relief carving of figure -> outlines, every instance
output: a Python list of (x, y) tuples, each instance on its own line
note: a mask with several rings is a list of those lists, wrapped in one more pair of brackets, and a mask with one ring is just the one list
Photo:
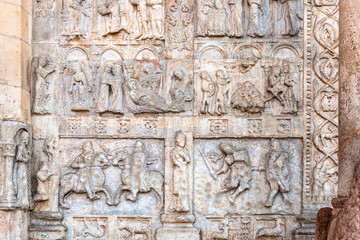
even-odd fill
[(20, 130), (17, 135), (17, 141), (15, 157), (14, 170), (13, 180), (16, 194), (17, 204), (19, 208), (25, 209), (30, 206), (30, 196), (29, 187), (30, 181), (29, 174), (29, 166), (31, 160), (30, 141), (30, 136), (28, 132), (24, 130)]
[(283, 75), (284, 81), (284, 85), (286, 86), (286, 90), (284, 94), (284, 100), (285, 98), (284, 104), (284, 108), (282, 112), (285, 113), (291, 113), (289, 114), (297, 113), (297, 100), (294, 92), (294, 88), (296, 85), (299, 79), (297, 74), (290, 71), (290, 65), (287, 61), (283, 61), (282, 68)]
[(284, 201), (287, 205), (291, 205), (291, 204), (286, 195), (290, 190), (290, 176), (288, 166), (289, 162), (289, 158), (287, 152), (283, 151), (279, 140), (275, 139), (271, 139), (270, 146), (270, 150), (267, 156), (266, 163), (266, 177), (268, 182), (270, 186), (270, 193), (268, 198), (265, 203), (265, 207), (269, 207), (269, 208), (273, 206), (274, 198), (279, 193), (283, 196)]
[(208, 14), (212, 7), (211, 3), (204, 3), (202, 6), (200, 11), (202, 11), (198, 14), (197, 29), (197, 35), (203, 37), (207, 36), (208, 34), (208, 21), (207, 23), (208, 18)]
[(280, 103), (284, 106), (285, 104), (285, 95), (286, 87), (284, 84), (283, 79), (281, 75), (281, 70), (280, 66), (267, 66), (265, 72), (265, 76), (267, 80), (267, 91), (268, 91), (270, 95), (265, 101), (266, 102), (271, 100), (274, 98), (278, 99)]
[(37, 173), (36, 175), (37, 181), (37, 188), (36, 193), (34, 197), (34, 201), (44, 201), (49, 200), (49, 194), (51, 190), (48, 183), (50, 179), (50, 177), (54, 175), (54, 173), (52, 167), (53, 160), (57, 145), (56, 144), (56, 140), (53, 138), (46, 138), (45, 143), (43, 151), (47, 154), (48, 158), (47, 159), (42, 161), (42, 165), (40, 169)]
[(119, 31), (124, 31), (129, 34), (129, 30), (127, 25), (126, 24), (126, 19), (123, 18), (124, 13), (122, 11), (121, 13), (121, 8), (117, 0), (103, 0), (99, 2), (98, 1), (97, 7), (99, 14), (103, 16), (105, 24), (104, 24), (102, 36), (106, 36), (107, 34), (116, 33), (121, 32)]
[(200, 73), (201, 85), (201, 89), (203, 93), (201, 104), (200, 112), (203, 114), (209, 113), (210, 115), (214, 115), (215, 113), (214, 99), (216, 91), (216, 87), (210, 75), (207, 71), (203, 71), (201, 72)]
[(139, 34), (139, 35), (135, 38), (140, 40), (149, 38), (150, 36), (149, 25), (150, 21), (148, 17), (148, 11), (147, 4), (147, 0), (130, 0), (130, 3), (136, 7), (136, 11), (137, 13), (136, 18), (140, 29)]
[(50, 112), (50, 108), (49, 104), (50, 102), (50, 98), (49, 85), (51, 80), (51, 75), (56, 71), (56, 67), (50, 62), (50, 57), (46, 55), (42, 55), (37, 58), (34, 58), (33, 62), (33, 66), (34, 70), (33, 71), (35, 83), (35, 96), (33, 109), (33, 113), (45, 114)]
[(243, 31), (242, 16), (243, 6), (242, 8), (243, 0), (226, 0), (225, 8), (227, 13), (226, 30), (227, 36), (232, 37), (243, 37)]
[(70, 0), (69, 4), (69, 8), (71, 8), (72, 12), (72, 16), (71, 14), (72, 19), (71, 34), (74, 35), (81, 36), (85, 36), (86, 34), (86, 28), (87, 28), (86, 24), (87, 20), (90, 16), (90, 14), (88, 10), (91, 8), (91, 3), (87, 0)]
[(173, 72), (171, 76), (172, 83), (170, 91), (171, 101), (172, 108), (176, 111), (181, 111), (179, 112), (185, 111), (185, 102), (187, 101), (191, 101), (193, 97), (193, 92), (191, 88), (192, 86), (192, 82), (190, 77), (182, 68), (178, 68), (173, 71)]
[(217, 70), (216, 73), (216, 86), (217, 88), (215, 100), (215, 113), (219, 115), (227, 113), (226, 106), (229, 96), (229, 84), (231, 81), (223, 70)]
[(123, 113), (123, 91), (122, 87), (125, 79), (123, 72), (123, 67), (120, 65), (113, 62), (106, 63), (104, 68), (104, 72), (101, 77), (101, 81), (99, 98), (97, 106), (97, 112), (102, 113), (108, 111), (116, 113)]
[(226, 192), (230, 194), (228, 197), (230, 203), (234, 203), (236, 199), (241, 193), (250, 188), (249, 184), (252, 178), (251, 173), (251, 169), (249, 163), (249, 158), (247, 150), (237, 150), (231, 145), (227, 143), (221, 143), (219, 147), (221, 151), (222, 155), (221, 157), (223, 161), (222, 167), (214, 173), (215, 178), (218, 178), (219, 175), (224, 174), (225, 175), (225, 179), (223, 183), (223, 187), (222, 192)]
[(90, 200), (96, 200), (100, 199), (100, 195), (96, 194), (99, 192), (104, 192), (106, 196), (106, 203), (111, 206), (113, 202), (110, 189), (105, 185), (106, 177), (103, 169), (111, 165), (111, 162), (103, 152), (98, 153), (94, 154), (93, 146), (91, 141), (87, 141), (83, 145), (81, 153), (77, 156), (71, 164), (70, 167), (76, 170), (76, 173), (71, 172), (64, 175), (60, 180), (60, 197), (59, 204), (60, 202), (60, 207), (68, 209), (67, 198), (71, 193), (86, 193)]
[(149, 25), (149, 29), (150, 27), (152, 31), (152, 35), (151, 38), (159, 39), (163, 39), (163, 26), (164, 22), (163, 17), (163, 0), (147, 0), (147, 4), (149, 9), (149, 21), (150, 19)]
[(263, 37), (264, 35), (260, 28), (260, 15), (264, 14), (263, 13), (263, 0), (248, 0), (249, 8), (249, 19), (248, 26), (247, 35), (251, 37)]
[(141, 141), (136, 141), (133, 152), (130, 155), (123, 151), (121, 151), (116, 154), (115, 161), (114, 165), (120, 165), (119, 162), (122, 162), (123, 168), (121, 175), (122, 185), (119, 186), (114, 196), (114, 201), (115, 205), (119, 204), (121, 196), (124, 191), (128, 191), (131, 192), (126, 195), (126, 200), (133, 201), (137, 201), (139, 197), (138, 194), (143, 193), (153, 192), (158, 201), (158, 205), (161, 206), (163, 203), (162, 191), (164, 179), (163, 175), (157, 171), (149, 170), (148, 164), (150, 164), (144, 143)]
[(293, 4), (291, 0), (274, 0), (276, 1), (280, 1), (281, 5), (281, 16), (280, 16), (283, 21), (284, 26), (282, 34), (283, 35), (296, 36), (294, 35), (298, 34), (301, 29), (301, 24), (302, 18), (300, 14), (299, 14), (296, 6), (293, 6)]
[(172, 197), (170, 205), (170, 209), (176, 212), (186, 212), (190, 211), (189, 196), (188, 170), (188, 166), (191, 160), (188, 152), (186, 149), (186, 135), (180, 131), (176, 133), (175, 142), (175, 148), (171, 150), (170, 156), (172, 163), (172, 170), (173, 168), (172, 177)]
[(132, 78), (128, 80), (127, 80), (125, 84), (125, 90), (128, 96), (127, 100), (129, 100), (133, 103), (140, 108), (139, 112), (165, 112), (169, 111), (169, 107), (166, 102), (165, 98), (162, 97), (157, 94), (153, 91), (146, 89), (142, 87), (137, 79)]
[(79, 62), (73, 62), (71, 66), (72, 78), (71, 80), (69, 92), (72, 96), (72, 105), (71, 109), (74, 110), (88, 110), (88, 94), (91, 90), (91, 88), (89, 84), (81, 63)]

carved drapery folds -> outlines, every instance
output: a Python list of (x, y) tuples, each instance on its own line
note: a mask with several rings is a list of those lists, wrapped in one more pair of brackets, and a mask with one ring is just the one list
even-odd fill
[[(296, 216), (305, 212), (314, 205), (328, 203), (331, 192), (336, 191), (337, 174), (337, 71), (338, 65), (336, 11), (324, 11), (323, 6), (331, 8), (329, 0), (308, 1), (294, 0), (61, 0), (55, 1), (36, 1), (35, 13), (39, 12), (34, 29), (34, 39), (33, 84), (34, 91), (33, 112), (34, 138), (33, 195), (37, 205), (31, 230), (34, 236), (40, 235), (39, 226), (61, 220), (67, 227), (66, 239), (90, 238), (103, 239), (261, 239), (290, 238), (300, 223)], [(16, 141), (8, 149), (27, 145)], [(44, 233), (55, 234), (56, 230), (50, 228)]]
[(32, 163), (32, 138), (30, 126), (19, 122), (6, 121), (1, 124), (1, 131), (2, 135), (1, 139), (3, 171), (4, 174), (2, 178), (2, 189), (0, 203), (1, 208), (6, 210), (17, 209), (29, 210), (33, 206), (30, 188), (30, 166)]

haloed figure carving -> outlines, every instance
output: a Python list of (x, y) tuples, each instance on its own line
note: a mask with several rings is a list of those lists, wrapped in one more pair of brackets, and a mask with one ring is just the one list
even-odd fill
[(216, 87), (210, 75), (207, 71), (203, 71), (201, 72), (200, 73), (201, 85), (201, 89), (203, 93), (200, 112), (203, 114), (210, 113), (208, 114), (214, 115), (215, 108), (214, 107), (214, 98), (216, 90)]
[(272, 207), (274, 200), (275, 196), (279, 193), (281, 193), (285, 203), (290, 206), (291, 204), (289, 200), (286, 195), (290, 191), (290, 187), (289, 183), (290, 179), (288, 166), (289, 162), (288, 154), (282, 150), (281, 145), (279, 140), (275, 139), (271, 139), (270, 146), (270, 150), (267, 157), (266, 161), (266, 177), (268, 182), (270, 186), (271, 191), (267, 200), (265, 204), (266, 207)]
[(241, 193), (250, 188), (249, 184), (252, 178), (251, 173), (251, 169), (249, 163), (249, 158), (247, 150), (241, 150), (237, 151), (233, 146), (227, 143), (221, 143), (219, 147), (222, 153), (223, 164), (221, 168), (217, 170), (214, 174), (216, 178), (221, 174), (225, 174), (225, 180), (223, 184), (222, 192), (229, 192), (230, 194), (228, 197), (230, 203), (234, 203), (236, 199)]
[(267, 90), (268, 91), (270, 95), (266, 100), (266, 102), (271, 100), (274, 98), (278, 99), (282, 106), (283, 105), (285, 104), (285, 94), (286, 88), (283, 83), (283, 80), (281, 74), (281, 70), (280, 66), (274, 66), (272, 67), (266, 67), (271, 69), (266, 69), (266, 73), (265, 73), (268, 85)]
[(30, 136), (28, 132), (24, 130), (20, 130), (17, 135), (17, 140), (15, 160), (14, 169), (13, 181), (15, 184), (15, 188), (17, 203), (18, 207), (25, 209), (30, 206), (30, 202), (29, 197), (30, 197), (29, 190), (29, 185), (30, 181), (28, 171), (29, 173), (29, 166), (31, 158), (30, 145)]
[(215, 103), (215, 113), (219, 115), (227, 113), (226, 108), (226, 104), (228, 100), (229, 94), (229, 84), (231, 81), (223, 70), (217, 70), (216, 73), (216, 85), (217, 89)]
[(247, 34), (248, 35), (251, 37), (263, 37), (264, 35), (261, 30), (260, 27), (260, 15), (264, 14), (263, 13), (263, 0), (248, 0), (249, 8), (249, 18)]
[(123, 72), (123, 66), (119, 65), (112, 62), (108, 62), (105, 66), (104, 72), (101, 78), (101, 82), (99, 98), (97, 106), (97, 112), (101, 112), (100, 113), (108, 111), (116, 113), (123, 113), (123, 105), (122, 101), (123, 97), (123, 93), (122, 86), (125, 78)]
[(73, 62), (71, 68), (72, 74), (72, 78), (70, 86), (69, 92), (72, 96), (72, 105), (71, 109), (74, 110), (88, 110), (87, 102), (88, 94), (91, 90), (91, 88), (89, 84), (88, 83), (87, 78), (83, 70), (82, 65), (80, 62)]
[(175, 138), (175, 148), (171, 151), (170, 156), (172, 163), (172, 170), (173, 168), (172, 177), (172, 197), (170, 207), (170, 209), (176, 212), (186, 212), (190, 211), (189, 199), (188, 166), (191, 160), (189, 155), (186, 149), (186, 136), (182, 131), (177, 131)]
[(90, 9), (91, 5), (88, 0), (70, 0), (69, 6), (72, 10), (72, 17), (73, 21), (71, 34), (75, 35), (84, 36), (86, 33), (86, 18), (90, 17), (90, 13), (87, 11)]
[(45, 143), (43, 151), (47, 154), (48, 158), (42, 161), (41, 163), (42, 165), (40, 169), (37, 173), (36, 175), (37, 181), (37, 188), (36, 193), (34, 197), (34, 201), (45, 201), (49, 199), (49, 194), (51, 190), (48, 185), (48, 181), (54, 174), (52, 167), (53, 159), (57, 145), (56, 144), (56, 140), (53, 138), (47, 138), (44, 143)]
[(33, 62), (33, 66), (34, 70), (33, 69), (35, 84), (35, 96), (33, 110), (34, 113), (45, 114), (50, 112), (49, 105), (50, 101), (50, 97), (49, 86), (51, 80), (51, 74), (55, 72), (56, 67), (50, 62), (49, 56), (45, 55), (42, 55), (37, 58), (34, 58)]

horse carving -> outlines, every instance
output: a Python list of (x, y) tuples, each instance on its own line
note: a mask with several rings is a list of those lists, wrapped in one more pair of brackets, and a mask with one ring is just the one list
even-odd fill
[(122, 184), (118, 188), (113, 198), (114, 202), (114, 205), (118, 205), (121, 201), (121, 197), (124, 192), (128, 192), (126, 199), (130, 201), (137, 201), (138, 197), (138, 193), (147, 193), (152, 192), (157, 199), (159, 207), (163, 205), (163, 198), (162, 194), (163, 190), (164, 178), (160, 172), (148, 169), (147, 165), (149, 164), (147, 158), (144, 145), (141, 141), (137, 141), (134, 147), (134, 151), (131, 155), (124, 151), (118, 152), (116, 155), (113, 165), (118, 165), (122, 169), (121, 180)]
[(87, 196), (92, 200), (97, 200), (101, 198), (97, 193), (101, 192), (105, 193), (106, 197), (106, 203), (111, 206), (113, 202), (110, 189), (105, 185), (106, 178), (105, 174), (103, 170), (111, 165), (111, 160), (110, 162), (104, 153), (97, 153), (92, 159), (92, 163), (88, 166), (85, 165), (78, 169), (76, 173), (68, 173), (63, 176), (60, 181), (60, 198), (59, 202), (61, 208), (69, 209), (69, 206), (67, 202), (67, 198), (73, 193), (84, 194), (82, 193), (87, 193)]

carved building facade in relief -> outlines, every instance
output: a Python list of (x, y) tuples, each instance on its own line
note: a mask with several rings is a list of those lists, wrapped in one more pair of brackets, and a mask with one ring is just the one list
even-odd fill
[(338, 98), (338, 50), (337, 3), (325, 4), (304, 0), (101, 0), (34, 0), (34, 11), (32, 79), (32, 127), (3, 122), (12, 131), (5, 135), (1, 132), (2, 166), (7, 174), (1, 177), (0, 208), (15, 208), (32, 209), (30, 235), (32, 239), (219, 239), (312, 239), (312, 235), (304, 234), (312, 213), (328, 203), (337, 192)]

